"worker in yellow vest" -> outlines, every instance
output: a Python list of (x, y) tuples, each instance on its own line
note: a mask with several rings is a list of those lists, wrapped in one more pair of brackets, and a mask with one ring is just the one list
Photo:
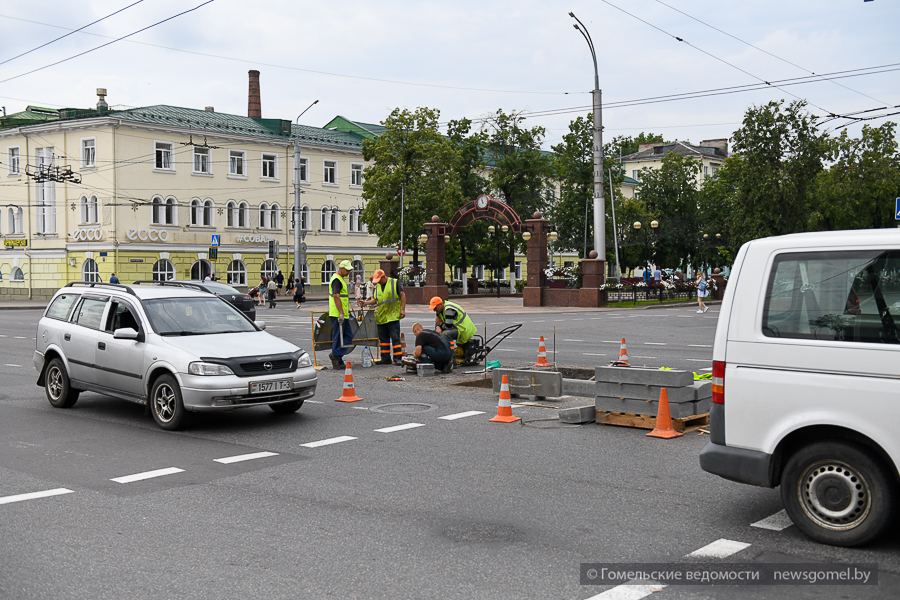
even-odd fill
[(400, 320), (405, 317), (406, 294), (398, 280), (392, 277), (388, 277), (382, 269), (378, 269), (373, 273), (372, 280), (375, 289), (372, 297), (365, 300), (362, 304), (375, 307), (375, 315), (380, 345), (380, 361), (376, 364), (387, 365), (402, 365), (403, 350), (400, 338)]
[(345, 368), (343, 357), (348, 352), (352, 342), (352, 331), (350, 326), (349, 293), (348, 275), (352, 270), (352, 264), (348, 259), (339, 263), (337, 272), (329, 280), (329, 318), (331, 327), (332, 349), (329, 358), (334, 369), (341, 369)]
[(468, 344), (477, 333), (477, 329), (474, 323), (461, 306), (451, 301), (444, 301), (441, 297), (436, 296), (431, 298), (429, 305), (430, 309), (436, 313), (435, 328), (436, 333), (442, 334), (449, 340), (455, 340), (457, 345), (465, 350)]

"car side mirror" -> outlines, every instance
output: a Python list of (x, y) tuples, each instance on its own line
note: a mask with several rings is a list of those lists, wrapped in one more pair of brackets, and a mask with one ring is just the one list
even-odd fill
[(260, 330), (265, 330), (266, 328), (266, 322), (264, 321), (254, 321), (254, 325)]
[(119, 339), (138, 340), (140, 335), (138, 331), (132, 328), (118, 328), (113, 333), (113, 339)]

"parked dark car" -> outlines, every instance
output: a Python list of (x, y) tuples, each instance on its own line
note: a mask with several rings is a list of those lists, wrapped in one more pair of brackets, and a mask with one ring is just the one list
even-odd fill
[(150, 284), (173, 285), (202, 291), (213, 294), (233, 305), (252, 321), (256, 321), (256, 302), (233, 287), (219, 282), (208, 281), (184, 280), (169, 280), (164, 282), (136, 281), (135, 284)]

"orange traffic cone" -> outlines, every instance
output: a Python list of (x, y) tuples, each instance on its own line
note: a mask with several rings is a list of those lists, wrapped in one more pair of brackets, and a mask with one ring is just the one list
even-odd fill
[(552, 367), (551, 363), (548, 362), (546, 349), (544, 337), (540, 335), (537, 358), (537, 362), (532, 366), (539, 367)]
[(621, 338), (619, 354), (617, 360), (612, 363), (612, 366), (626, 367), (630, 367), (630, 359), (628, 353), (627, 346), (625, 338)]
[(491, 422), (504, 423), (513, 423), (521, 420), (520, 417), (512, 415), (511, 398), (509, 388), (509, 384), (508, 375), (503, 374), (501, 380), (501, 386), (499, 394), (498, 407), (498, 411), (496, 416), (490, 419)]
[(340, 398), (336, 399), (337, 402), (355, 402), (363, 400), (356, 395), (356, 391), (352, 371), (352, 363), (348, 360), (346, 364), (343, 385), (342, 394)]
[(666, 388), (662, 388), (660, 394), (658, 410), (654, 429), (645, 435), (649, 437), (653, 437), (665, 439), (669, 439), (682, 436), (683, 433), (675, 431), (673, 427)]

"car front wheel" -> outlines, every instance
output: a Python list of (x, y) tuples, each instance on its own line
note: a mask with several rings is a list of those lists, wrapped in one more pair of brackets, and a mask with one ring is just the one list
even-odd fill
[(177, 430), (184, 426), (186, 419), (186, 414), (179, 385), (174, 377), (170, 375), (162, 375), (154, 381), (150, 394), (150, 408), (152, 416), (159, 427), (168, 430)]
[(891, 511), (895, 504), (897, 492), (895, 483), (889, 476), (886, 470), (867, 450), (854, 444), (839, 442), (818, 442), (802, 448), (790, 457), (785, 466), (781, 483), (781, 495), (786, 511), (800, 530), (812, 539), (827, 544), (841, 546), (858, 546), (870, 542), (886, 529), (891, 520)]
[(76, 403), (80, 391), (72, 389), (67, 371), (64, 362), (59, 358), (54, 358), (47, 364), (45, 375), (45, 393), (47, 398), (51, 405), (57, 408), (70, 408)]
[(303, 404), (304, 400), (296, 400), (274, 404), (270, 404), (269, 407), (274, 413), (281, 415), (290, 414), (295, 412), (301, 408)]

